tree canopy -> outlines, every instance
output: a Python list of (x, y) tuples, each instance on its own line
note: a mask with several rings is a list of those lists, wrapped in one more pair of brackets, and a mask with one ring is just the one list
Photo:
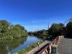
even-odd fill
[(52, 24), (53, 25), (49, 28), (48, 33), (50, 35), (56, 36), (61, 35), (62, 29), (64, 26), (62, 23), (58, 24), (54, 24), (56, 23)]
[(66, 26), (66, 37), (68, 37), (72, 38), (72, 22), (69, 22)]
[(27, 36), (27, 32), (25, 28), (22, 26), (18, 24), (14, 25), (10, 24), (8, 21), (4, 20), (0, 20), (0, 38), (3, 39), (11, 39), (18, 38), (23, 36)]

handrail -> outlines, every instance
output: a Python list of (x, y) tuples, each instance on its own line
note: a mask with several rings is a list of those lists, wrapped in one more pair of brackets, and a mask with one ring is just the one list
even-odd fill
[(48, 43), (46, 44), (33, 54), (42, 54), (43, 50), (44, 52), (46, 48), (47, 49), (50, 43)]
[(48, 54), (50, 54), (51, 50), (51, 45), (58, 45), (59, 41), (59, 38), (61, 37), (58, 36), (54, 39), (53, 40), (51, 43), (48, 43), (46, 44), (33, 54), (42, 54), (47, 48)]
[[(63, 38), (63, 36), (58, 36), (54, 39), (51, 42), (47, 43), (43, 46), (37, 50), (34, 50), (34, 52), (32, 52), (31, 54), (41, 54), (44, 53), (44, 52), (48, 54), (51, 54), (52, 51), (52, 46), (57, 45), (60, 43), (60, 40)], [(29, 53), (30, 54), (30, 53)]]

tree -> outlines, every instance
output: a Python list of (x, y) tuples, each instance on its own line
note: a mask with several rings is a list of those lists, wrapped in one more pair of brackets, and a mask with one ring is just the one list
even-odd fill
[(19, 27), (19, 29), (24, 30), (26, 29), (22, 26), (18, 24), (16, 24), (15, 27)]
[(59, 24), (60, 28), (62, 29), (64, 26), (64, 24), (60, 23)]
[(9, 24), (6, 20), (0, 20), (0, 32), (2, 33), (8, 30)]
[(69, 22), (72, 22), (72, 18), (71, 19), (70, 17)]
[(11, 39), (18, 38), (23, 36), (27, 36), (27, 30), (22, 26), (18, 24), (14, 25), (11, 24), (5, 20), (0, 20), (0, 37), (3, 39)]
[(66, 36), (72, 38), (72, 22), (69, 22), (66, 27)]
[(59, 24), (54, 24), (56, 23), (52, 24), (53, 25), (49, 28), (48, 33), (48, 34), (53, 36), (54, 37), (59, 36), (57, 35), (61, 35), (62, 28), (65, 26), (61, 23)]

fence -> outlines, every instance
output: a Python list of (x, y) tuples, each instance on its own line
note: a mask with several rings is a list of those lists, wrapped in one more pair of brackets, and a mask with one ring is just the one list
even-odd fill
[(53, 53), (57, 54), (58, 53), (57, 50), (57, 46), (60, 42), (61, 39), (65, 37), (63, 36), (59, 36), (55, 38), (52, 42), (45, 45), (40, 49), (33, 54), (55, 54)]

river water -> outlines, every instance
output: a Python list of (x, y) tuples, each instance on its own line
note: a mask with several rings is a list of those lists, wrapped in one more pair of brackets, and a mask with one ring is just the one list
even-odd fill
[(23, 38), (23, 37), (19, 39), (11, 40), (0, 40), (0, 54), (13, 54), (18, 51), (26, 48), (31, 44), (34, 43), (41, 41), (42, 40), (34, 36), (28, 36), (26, 37)]

